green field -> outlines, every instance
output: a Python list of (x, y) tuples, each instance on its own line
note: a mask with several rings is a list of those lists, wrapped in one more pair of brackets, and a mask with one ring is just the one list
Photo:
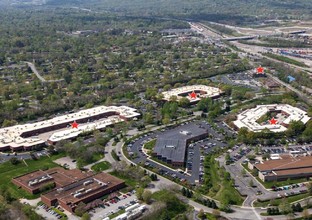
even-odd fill
[(125, 211), (123, 208), (123, 210), (119, 210), (119, 211), (109, 216), (110, 219), (112, 219), (126, 212)]
[[(207, 195), (217, 200), (221, 201), (225, 201), (229, 202), (229, 204), (241, 205), (243, 202), (243, 198), (239, 193), (233, 186), (229, 173), (227, 173), (223, 167), (220, 168), (218, 164), (214, 159), (214, 157), (209, 158), (207, 156), (204, 163), (205, 169), (204, 183), (203, 188), (206, 193), (208, 191)], [(207, 188), (208, 185), (211, 186)]]
[(111, 164), (110, 163), (106, 161), (101, 161), (103, 162), (100, 162), (92, 166), (91, 169), (96, 172), (100, 172), (108, 169), (111, 168)]
[(0, 164), (0, 172), (1, 176), (0, 181), (0, 187), (10, 191), (15, 198), (24, 198), (31, 199), (39, 197), (41, 195), (32, 195), (21, 189), (20, 189), (11, 182), (12, 178), (16, 177), (20, 175), (24, 174), (37, 170), (42, 169), (46, 169), (58, 166), (57, 164), (52, 161), (56, 159), (57, 159), (64, 156), (65, 155), (60, 154), (49, 157), (45, 156), (46, 157), (41, 157), (37, 160), (31, 160), (33, 159), (26, 160), (27, 166), (24, 162), (20, 162), (20, 163), (16, 165), (12, 165), (10, 162), (6, 162), (2, 164)]
[[(174, 217), (182, 213), (186, 212), (189, 207), (189, 206), (178, 199), (176, 195), (172, 192), (167, 190), (159, 190), (161, 191), (154, 192), (152, 195), (152, 199), (157, 201), (165, 203), (165, 208), (162, 209), (160, 213), (158, 213), (158, 218), (154, 218), (151, 216), (150, 215), (151, 219), (174, 219)], [(169, 217), (167, 218), (160, 218), (160, 216), (164, 216), (165, 214)]]
[(108, 173), (110, 174), (121, 179), (125, 181), (126, 185), (133, 187), (137, 186), (137, 182), (133, 179), (126, 176), (122, 175), (116, 171), (113, 171)]

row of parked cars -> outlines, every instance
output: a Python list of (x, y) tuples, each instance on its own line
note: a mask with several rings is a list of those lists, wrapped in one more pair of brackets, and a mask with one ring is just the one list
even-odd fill
[(267, 149), (263, 149), (262, 152), (265, 153), (276, 154), (285, 153), (285, 149), (283, 148), (275, 148), (269, 149), (271, 148), (265, 148)]
[[(53, 215), (58, 219), (60, 219), (64, 216), (62, 215), (61, 215), (55, 211), (51, 208), (44, 204), (40, 204), (42, 205), (39, 205), (39, 207), (45, 210), (52, 215)], [(61, 208), (57, 208), (61, 211), (65, 211)]]
[(272, 190), (275, 191), (281, 191), (286, 190), (293, 189), (301, 187), (303, 187), (307, 184), (303, 183), (297, 183), (299, 184), (294, 184), (286, 186), (279, 187), (273, 186), (272, 185)]
[[(116, 204), (120, 201), (127, 198), (136, 193), (136, 190), (133, 190), (125, 194), (118, 196), (115, 197), (109, 200), (105, 200), (104, 202), (105, 206), (109, 206), (115, 204)], [(117, 210), (108, 212), (106, 213), (102, 216), (100, 217), (106, 217), (116, 213), (120, 210), (122, 210), (132, 205), (137, 203), (138, 201), (139, 200), (135, 199), (131, 201), (122, 206), (120, 205)]]

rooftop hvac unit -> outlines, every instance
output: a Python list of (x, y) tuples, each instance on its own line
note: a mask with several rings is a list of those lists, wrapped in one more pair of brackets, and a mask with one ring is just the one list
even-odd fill
[(76, 193), (77, 193), (81, 192), (85, 190), (85, 188), (82, 188), (76, 191)]
[(75, 199), (76, 198), (79, 197), (82, 193), (79, 192), (79, 193), (74, 194)]
[(82, 184), (85, 186), (90, 184), (93, 183), (93, 180), (89, 180), (87, 181), (86, 181)]

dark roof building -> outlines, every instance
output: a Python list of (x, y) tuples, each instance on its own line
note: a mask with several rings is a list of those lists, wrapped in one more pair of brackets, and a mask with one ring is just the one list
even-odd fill
[(206, 138), (208, 134), (207, 130), (197, 125), (191, 124), (182, 127), (181, 130), (174, 129), (167, 132), (157, 139), (153, 154), (155, 156), (159, 159), (172, 165), (178, 167), (184, 166), (186, 158), (185, 159), (186, 150), (187, 146), (190, 142), (200, 140)]
[(125, 187), (125, 182), (122, 180), (106, 173), (98, 173), (98, 174), (85, 178), (73, 183), (68, 184), (41, 195), (41, 200), (49, 206), (54, 206), (59, 205), (63, 208), (70, 212), (74, 212), (75, 209), (80, 202), (82, 202), (86, 204), (122, 188)]
[(66, 170), (60, 167), (56, 167), (48, 170), (39, 170), (19, 176), (12, 179), (12, 182), (16, 185), (21, 187), (28, 192), (33, 194), (40, 193), (42, 188), (48, 184), (53, 183), (55, 184), (55, 187), (61, 187), (68, 184), (75, 182), (78, 180), (83, 179), (92, 175), (94, 175), (94, 173), (90, 172), (82, 172), (81, 170), (77, 169), (70, 170)]
[(41, 195), (42, 202), (49, 206), (55, 206), (59, 205), (68, 211), (73, 212), (78, 204), (81, 202), (87, 203), (95, 200), (105, 195), (113, 192), (125, 186), (124, 181), (109, 174), (105, 173), (100, 173), (96, 174), (92, 172), (83, 172), (77, 169), (70, 170), (66, 170), (60, 167), (56, 167), (45, 171), (41, 170), (35, 171), (12, 179), (12, 182), (16, 185), (31, 193), (40, 193), (47, 186), (56, 187), (53, 190)]

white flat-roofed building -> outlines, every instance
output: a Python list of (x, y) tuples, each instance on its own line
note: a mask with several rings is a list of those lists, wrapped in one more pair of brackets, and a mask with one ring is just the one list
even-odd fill
[[(33, 146), (44, 145), (47, 141), (50, 143), (54, 143), (61, 140), (75, 138), (81, 133), (98, 129), (102, 129), (108, 126), (119, 122), (126, 121), (132, 118), (138, 117), (140, 114), (136, 112), (136, 109), (125, 106), (101, 106), (78, 111), (74, 113), (58, 116), (51, 119), (34, 123), (13, 126), (0, 129), (0, 151), (9, 150), (30, 150)], [(80, 123), (77, 128), (72, 128), (70, 124), (74, 122)], [(50, 135), (46, 138), (39, 137), (37, 136), (44, 133), (49, 133)]]
[[(241, 113), (237, 116), (237, 120), (233, 122), (236, 127), (239, 128), (245, 127), (252, 131), (256, 132), (260, 132), (266, 128), (273, 132), (281, 132), (286, 131), (288, 126), (291, 121), (302, 121), (305, 125), (310, 119), (306, 112), (296, 107), (286, 104), (273, 104), (269, 105), (259, 105), (254, 108), (246, 110)], [(257, 122), (258, 119), (270, 111), (280, 113), (285, 116), (281, 119), (277, 119), (277, 124), (272, 124), (268, 123), (261, 125)]]
[[(188, 99), (192, 103), (200, 101), (203, 98), (208, 98), (206, 97), (214, 98), (218, 98), (223, 92), (218, 88), (202, 85), (193, 85), (189, 86), (186, 86), (173, 89), (168, 91), (162, 92), (162, 93), (164, 97), (163, 99), (170, 102), (170, 98), (173, 96), (177, 97), (177, 101), (184, 97)], [(191, 95), (194, 91), (195, 94), (197, 94), (192, 97)]]

